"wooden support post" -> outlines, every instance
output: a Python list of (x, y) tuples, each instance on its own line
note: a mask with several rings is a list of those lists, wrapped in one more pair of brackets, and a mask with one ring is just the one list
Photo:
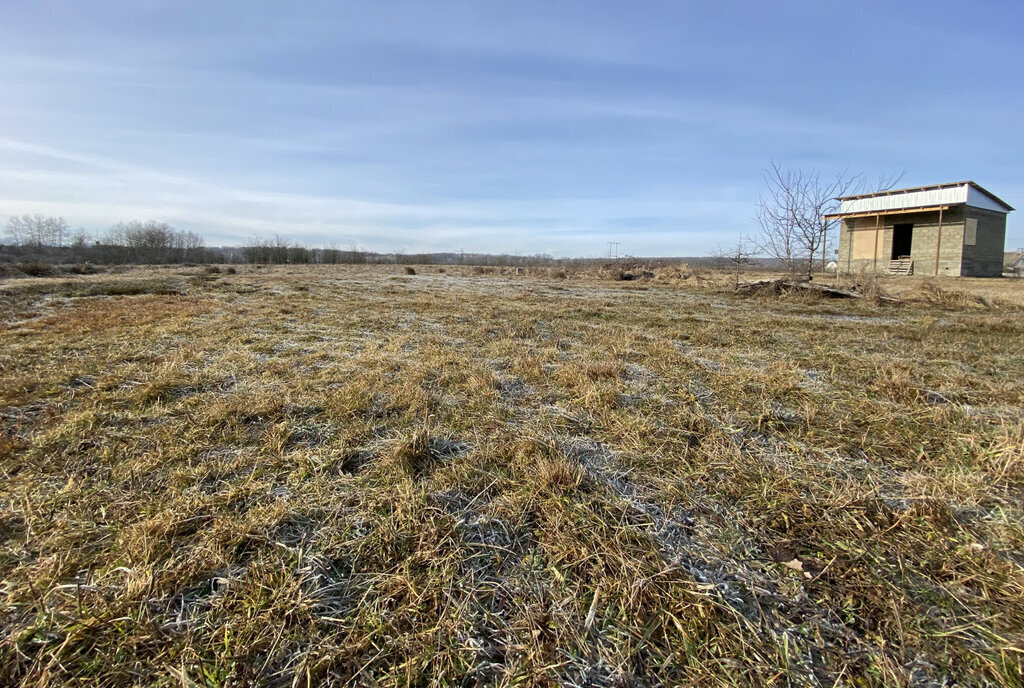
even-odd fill
[(856, 220), (849, 220), (852, 224), (849, 226), (848, 249), (848, 259), (846, 268), (847, 272), (853, 272), (852, 262), (853, 244), (856, 227)]
[(822, 248), (822, 257), (821, 268), (822, 274), (825, 274), (826, 260), (827, 234), (827, 222), (823, 225)]
[(943, 211), (941, 207), (939, 210), (939, 218), (937, 240), (936, 263), (934, 273), (936, 277), (939, 273), (939, 267), (941, 252), (941, 238), (943, 215)]
[(879, 240), (880, 220), (880, 214), (876, 214), (876, 224), (875, 239), (873, 267), (873, 272), (877, 273), (878, 247)]

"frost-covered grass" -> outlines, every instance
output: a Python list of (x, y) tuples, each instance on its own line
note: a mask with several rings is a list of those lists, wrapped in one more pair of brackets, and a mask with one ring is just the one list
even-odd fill
[(227, 275), (178, 268), (0, 284), (0, 683), (31, 685), (610, 685), (1021, 685), (1024, 641), (1024, 312), (1005, 303), (994, 310), (957, 298), (895, 305), (798, 297), (752, 298), (678, 281), (617, 282), (539, 273), (517, 276), (470, 270), (278, 267)]

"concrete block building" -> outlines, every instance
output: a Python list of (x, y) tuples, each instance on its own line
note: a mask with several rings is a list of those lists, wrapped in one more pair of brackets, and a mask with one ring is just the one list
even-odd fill
[(885, 191), (839, 198), (841, 211), (826, 219), (841, 219), (838, 261), (839, 271), (899, 274), (998, 277), (1002, 275), (1007, 212), (1014, 210), (1008, 204), (972, 181), (965, 181), (938, 185)]

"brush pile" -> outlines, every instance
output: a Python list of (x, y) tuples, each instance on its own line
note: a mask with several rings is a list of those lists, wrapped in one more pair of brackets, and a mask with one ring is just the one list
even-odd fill
[(854, 290), (842, 289), (814, 282), (809, 278), (790, 278), (766, 279), (740, 283), (737, 287), (736, 291), (741, 294), (778, 295), (786, 293), (792, 293), (797, 290), (817, 293), (828, 298), (848, 299), (852, 298), (856, 299), (863, 298), (864, 294)]

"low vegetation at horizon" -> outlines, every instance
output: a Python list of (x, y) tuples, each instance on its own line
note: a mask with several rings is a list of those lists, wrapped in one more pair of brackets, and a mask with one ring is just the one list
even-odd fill
[(914, 301), (830, 300), (815, 294), (732, 294), (726, 276), (698, 280), (666, 271), (634, 281), (478, 269), (243, 266), (236, 270), (171, 268), (0, 282), (0, 677), (5, 685), (362, 686), (1023, 685), (1024, 673), (1024, 284), (997, 284), (1008, 296), (983, 299), (917, 280)]

